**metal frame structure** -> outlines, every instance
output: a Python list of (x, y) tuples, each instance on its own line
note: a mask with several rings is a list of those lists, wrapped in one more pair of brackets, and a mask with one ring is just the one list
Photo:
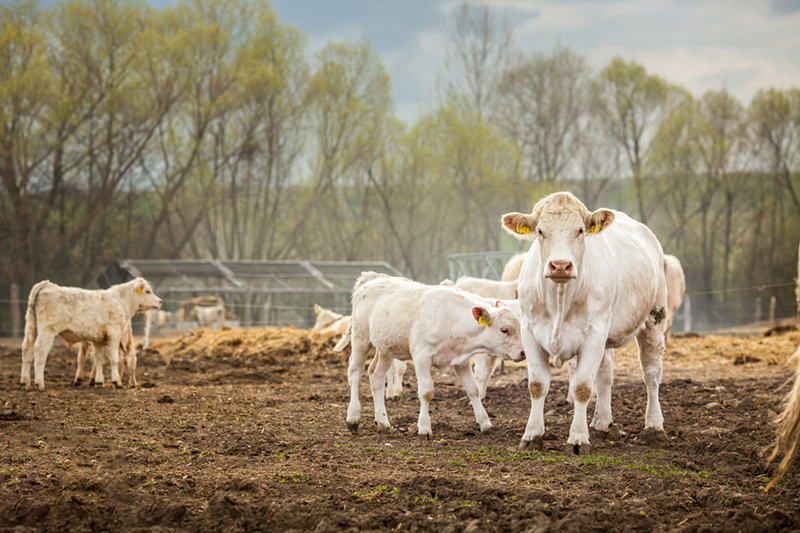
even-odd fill
[[(170, 320), (168, 325), (176, 327), (193, 327), (194, 323), (186, 322), (187, 313), (178, 314), (178, 310), (193, 306), (188, 302), (199, 296), (216, 296), (226, 303), (226, 324), (245, 327), (258, 326), (280, 326), (313, 327), (316, 317), (313, 307), (315, 303), (343, 314), (350, 314), (350, 295), (355, 281), (363, 271), (372, 271), (397, 276), (404, 275), (386, 262), (268, 261), (243, 260), (237, 261), (217, 260), (148, 260), (124, 259), (112, 262), (97, 280), (103, 288), (141, 276), (148, 280), (163, 301), (162, 310), (173, 312), (170, 316), (184, 318)], [(143, 326), (142, 321), (133, 324), (137, 330)]]
[(515, 255), (523, 252), (478, 252), (472, 253), (453, 254), (449, 256), (449, 267), (450, 279), (455, 281), (460, 277), (465, 275), (473, 277), (500, 280), (503, 269), (508, 260)]

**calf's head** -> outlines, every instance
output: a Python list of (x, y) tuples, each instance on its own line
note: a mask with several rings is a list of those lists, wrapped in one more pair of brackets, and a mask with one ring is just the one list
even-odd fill
[(133, 292), (133, 299), (137, 307), (137, 313), (159, 308), (163, 301), (155, 295), (153, 290), (149, 283), (142, 277), (134, 279)]
[(314, 309), (317, 316), (316, 321), (311, 331), (320, 331), (343, 317), (343, 315), (334, 312), (323, 308), (317, 304), (314, 304)]
[(478, 323), (486, 328), (481, 334), (486, 336), (486, 344), (492, 353), (506, 359), (510, 359), (514, 361), (520, 361), (525, 358), (520, 335), (520, 324), (518, 316), (508, 307), (497, 301), (496, 308), (490, 309), (482, 307), (472, 307), (472, 315)]
[(531, 214), (509, 213), (502, 217), (502, 223), (505, 230), (520, 240), (538, 241), (544, 277), (556, 283), (565, 283), (579, 276), (582, 265), (585, 248), (585, 239), (607, 228), (614, 221), (614, 213), (607, 209), (599, 209), (590, 213), (585, 205), (569, 192), (558, 192), (550, 195), (540, 200), (534, 205)]

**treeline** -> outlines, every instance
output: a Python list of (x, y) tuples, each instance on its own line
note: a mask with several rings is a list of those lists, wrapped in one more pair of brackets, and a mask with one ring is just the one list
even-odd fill
[(592, 72), (583, 56), (560, 44), (548, 52), (522, 52), (513, 48), (511, 35), (486, 7), (465, 3), (448, 22), (449, 49), (436, 105), (411, 125), (395, 119), (387, 72), (370, 42), (330, 42), (309, 58), (304, 34), (279, 20), (265, 0), (189, 0), (161, 10), (136, 1), (70, 1), (47, 8), (29, 1), (0, 5), (0, 237), (2, 278), (28, 288), (41, 278), (88, 287), (111, 258), (175, 258), (385, 260), (418, 280), (435, 282), (446, 276), (449, 253), (519, 248), (500, 228), (499, 217), (510, 210), (527, 210), (541, 194), (569, 187), (592, 209), (602, 205), (623, 209), (653, 227), (668, 253), (678, 254), (686, 267), (690, 291), (702, 292), (790, 281), (795, 275), (800, 215), (797, 172), (800, 159), (800, 90), (762, 89), (747, 106), (721, 88), (698, 97), (649, 73), (637, 63), (614, 57), (600, 72)]

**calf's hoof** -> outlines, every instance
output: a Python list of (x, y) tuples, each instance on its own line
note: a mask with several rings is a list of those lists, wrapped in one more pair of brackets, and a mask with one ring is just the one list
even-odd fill
[(569, 443), (565, 445), (565, 456), (575, 456), (579, 455), (582, 456), (591, 455), (591, 447), (588, 443), (584, 444), (569, 444)]
[(488, 426), (484, 427), (481, 428), (481, 432), (484, 434), (488, 434), (492, 433), (494, 429), (492, 425), (490, 423)]
[(543, 436), (535, 436), (529, 440), (523, 439), (520, 444), (518, 451), (544, 451)]
[(428, 432), (419, 432), (418, 434), (420, 439), (424, 439), (428, 441), (430, 441), (432, 438), (432, 433)]
[(639, 435), (636, 439), (648, 445), (652, 446), (656, 446), (665, 443), (667, 440), (666, 433), (661, 429), (649, 428), (645, 428)]
[(359, 422), (347, 422), (347, 424), (348, 428), (351, 433), (351, 434), (356, 435), (358, 430), (359, 424)]
[(73, 386), (78, 387), (82, 384), (82, 379), (80, 378), (78, 378), (73, 381)]

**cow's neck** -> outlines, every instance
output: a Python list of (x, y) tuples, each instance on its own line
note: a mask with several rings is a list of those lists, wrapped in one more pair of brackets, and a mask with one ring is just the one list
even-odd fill
[(547, 286), (545, 299), (548, 303), (547, 307), (552, 321), (551, 340), (553, 355), (560, 354), (563, 350), (563, 335), (564, 325), (571, 309), (581, 298), (583, 285), (580, 278), (563, 284), (557, 284), (548, 282), (550, 286)]

